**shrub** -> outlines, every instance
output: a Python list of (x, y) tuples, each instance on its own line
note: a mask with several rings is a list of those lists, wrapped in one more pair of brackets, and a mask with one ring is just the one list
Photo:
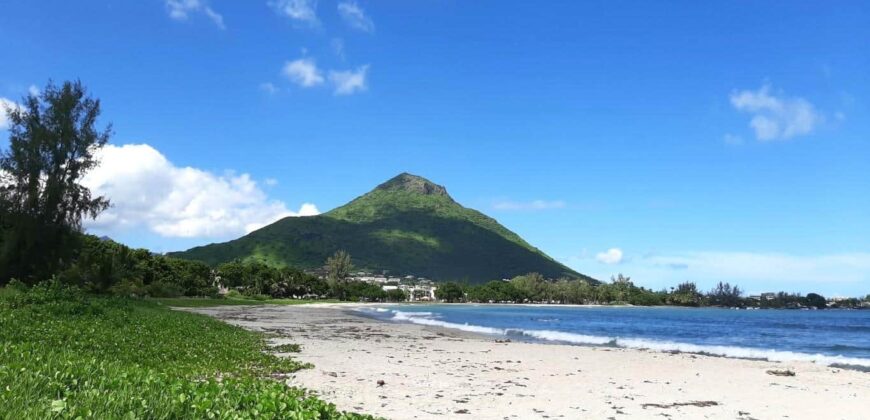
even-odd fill
[(185, 294), (183, 289), (179, 285), (161, 282), (156, 282), (145, 286), (145, 290), (148, 295), (152, 297), (162, 297), (166, 298), (183, 296)]
[(146, 295), (147, 293), (145, 286), (143, 286), (142, 281), (137, 279), (129, 279), (120, 282), (111, 287), (109, 291), (112, 295), (126, 297), (141, 297)]
[(6, 286), (7, 289), (12, 290), (18, 292), (25, 292), (29, 289), (27, 285), (23, 282), (17, 279), (13, 278), (9, 282)]

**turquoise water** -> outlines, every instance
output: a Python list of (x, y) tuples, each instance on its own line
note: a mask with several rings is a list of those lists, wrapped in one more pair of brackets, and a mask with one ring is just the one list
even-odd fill
[(443, 305), (395, 305), (361, 309), (370, 316), (390, 322), (404, 322), (444, 327), (521, 340), (687, 352), (777, 361), (804, 360), (829, 365), (847, 365), (870, 370), (870, 311), (864, 310), (739, 310), (712, 308), (521, 306), (513, 305)]

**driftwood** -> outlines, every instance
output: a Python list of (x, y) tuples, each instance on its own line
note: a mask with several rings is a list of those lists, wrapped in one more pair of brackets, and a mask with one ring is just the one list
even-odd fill
[(766, 373), (770, 375), (779, 376), (786, 376), (790, 377), (796, 375), (794, 371), (788, 370), (767, 370)]
[(647, 403), (641, 405), (644, 409), (652, 407), (653, 408), (661, 408), (665, 409), (686, 406), (705, 407), (716, 406), (720, 403), (713, 401), (692, 401), (690, 402), (678, 402), (670, 404)]

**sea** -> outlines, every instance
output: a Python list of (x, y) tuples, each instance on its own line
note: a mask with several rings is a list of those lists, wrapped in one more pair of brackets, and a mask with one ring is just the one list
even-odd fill
[(359, 308), (365, 315), (389, 322), (414, 323), (489, 335), (496, 338), (537, 342), (644, 349), (667, 352), (681, 352), (773, 361), (804, 361), (870, 371), (870, 310), (746, 310), (719, 308), (643, 307), (607, 306), (428, 304), (403, 304)]

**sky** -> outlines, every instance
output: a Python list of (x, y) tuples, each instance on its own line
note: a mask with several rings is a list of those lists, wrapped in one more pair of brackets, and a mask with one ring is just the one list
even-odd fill
[[(836, 296), (870, 294), (870, 5), (866, 2), (626, 2), (514, 2), (439, 0), (226, 0), (52, 1), (4, 2), (0, 8), (0, 102), (11, 107), (49, 82), (80, 79), (103, 105), (101, 124), (113, 123), (112, 143), (99, 153), (103, 163), (82, 182), (115, 203), (111, 209), (86, 225), (89, 232), (160, 252), (233, 239), (285, 216), (310, 216), (342, 205), (402, 171), (415, 173), (445, 186), (456, 201), (492, 216), (548, 254), (580, 272), (604, 279), (622, 272), (642, 286), (658, 289), (689, 280), (708, 290), (717, 281), (736, 283), (749, 293), (780, 290)], [(8, 145), (7, 121), (0, 116), (0, 147)]]

